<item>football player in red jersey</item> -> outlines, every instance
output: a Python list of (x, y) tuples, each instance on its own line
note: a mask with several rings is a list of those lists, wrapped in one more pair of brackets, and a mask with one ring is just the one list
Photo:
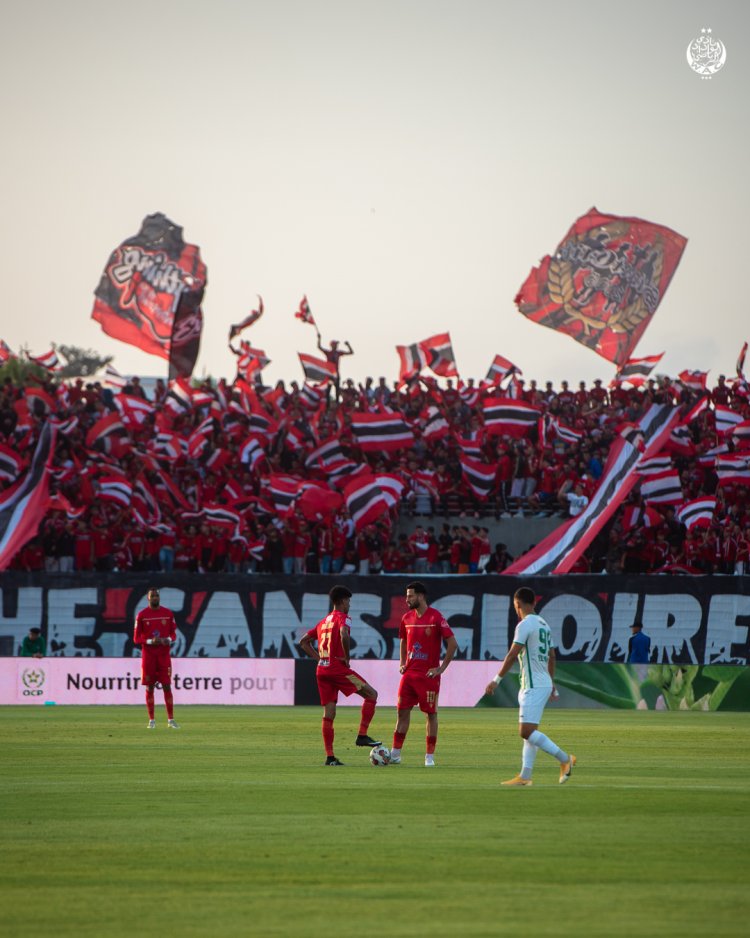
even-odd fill
[[(334, 610), (313, 628), (304, 634), (299, 643), (302, 650), (317, 661), (316, 675), (321, 703), (324, 709), (322, 724), (322, 733), (326, 754), (325, 765), (338, 766), (343, 764), (335, 757), (333, 748), (336, 708), (339, 691), (346, 696), (356, 693), (364, 698), (361, 710), (361, 721), (355, 745), (371, 748), (382, 743), (368, 736), (367, 732), (376, 707), (377, 691), (350, 667), (350, 624), (348, 615), (352, 594), (345, 586), (337, 585), (330, 590), (329, 595)], [(317, 649), (313, 647), (313, 642), (317, 642)]]
[(156, 725), (154, 715), (154, 688), (157, 682), (161, 684), (168, 718), (168, 728), (180, 729), (173, 717), (173, 697), (171, 687), (171, 676), (172, 672), (170, 646), (176, 639), (176, 625), (173, 613), (168, 608), (160, 606), (160, 592), (156, 587), (150, 587), (147, 596), (149, 605), (135, 616), (134, 644), (142, 646), (142, 683), (146, 690), (146, 701), (149, 719), (148, 728), (153, 730)]
[[(407, 586), (405, 599), (410, 611), (403, 616), (399, 630), (400, 646), (400, 671), (402, 675), (398, 691), (397, 711), (398, 715), (391, 753), (391, 762), (397, 764), (401, 762), (401, 750), (410, 725), (411, 710), (417, 703), (426, 716), (426, 745), (425, 766), (435, 766), (434, 757), (438, 728), (438, 698), (440, 686), (440, 677), (453, 658), (457, 649), (457, 643), (453, 633), (443, 615), (437, 610), (427, 605), (426, 587), (420, 581), (414, 581)], [(446, 652), (441, 665), (440, 658), (443, 640), (446, 644)]]

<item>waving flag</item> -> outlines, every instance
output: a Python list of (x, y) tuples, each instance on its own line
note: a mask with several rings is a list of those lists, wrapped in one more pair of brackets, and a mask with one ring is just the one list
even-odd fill
[(304, 372), (306, 379), (316, 383), (320, 383), (326, 381), (335, 381), (337, 376), (337, 368), (335, 363), (322, 359), (317, 358), (303, 353), (297, 353)]
[(349, 513), (358, 532), (388, 512), (389, 506), (382, 490), (372, 475), (362, 475), (351, 482), (344, 488), (343, 493)]
[(623, 511), (621, 522), (622, 531), (626, 533), (638, 526), (649, 528), (654, 528), (664, 523), (664, 518), (658, 510), (647, 506), (631, 505)]
[(53, 459), (56, 430), (51, 422), (47, 421), (42, 428), (30, 467), (24, 477), (0, 494), (0, 570), (6, 570), (16, 553), (36, 534), (47, 509), (49, 494), (49, 468)]
[(744, 373), (745, 361), (748, 348), (748, 342), (746, 341), (743, 345), (739, 353), (736, 365), (737, 377), (741, 379), (744, 378)]
[(679, 381), (687, 388), (697, 391), (705, 391), (706, 387), (708, 372), (704, 372), (695, 370), (683, 370), (678, 375)]
[(422, 434), (425, 439), (436, 440), (443, 438), (451, 431), (448, 423), (441, 411), (436, 406), (430, 406), (421, 412), (420, 416), (422, 420)]
[(676, 515), (678, 521), (685, 525), (688, 530), (694, 527), (709, 527), (713, 518), (714, 512), (716, 505), (716, 498), (705, 496), (690, 501), (681, 506)]
[(39, 387), (32, 386), (26, 388), (24, 392), (27, 401), (32, 411), (41, 408), (43, 412), (47, 414), (54, 413), (57, 409), (57, 403), (54, 398)]
[(258, 309), (253, 311), (239, 323), (235, 324), (230, 327), (229, 339), (230, 343), (235, 337), (255, 323), (263, 315), (264, 307), (262, 298), (259, 294), (258, 298), (259, 302)]
[(394, 413), (353, 413), (351, 419), (352, 431), (361, 449), (365, 452), (376, 452), (381, 451), (390, 452), (410, 446), (413, 442), (414, 438), (412, 431), (405, 423), (400, 414)]
[(743, 416), (730, 408), (722, 405), (716, 405), (714, 413), (716, 430), (718, 435), (723, 436), (730, 434), (743, 422)]
[(640, 476), (651, 476), (665, 473), (673, 470), (671, 456), (658, 456), (648, 459), (644, 459), (639, 463), (637, 471)]
[(475, 494), (481, 499), (486, 499), (492, 491), (496, 475), (496, 466), (480, 462), (461, 455), (459, 459), (461, 466), (463, 478)]
[(399, 373), (399, 381), (403, 383), (418, 375), (423, 367), (427, 365), (427, 357), (425, 353), (418, 343), (407, 346), (396, 345), (396, 350), (399, 357), (400, 364)]
[(536, 426), (541, 415), (541, 411), (533, 406), (514, 399), (513, 398), (485, 398), (482, 403), (486, 431), (488, 435), (505, 435), (518, 438), (526, 436), (532, 427)]
[(86, 435), (86, 446), (91, 447), (97, 442), (106, 438), (112, 435), (118, 435), (125, 434), (126, 430), (119, 413), (112, 413), (99, 419), (88, 431)]
[(659, 363), (662, 358), (664, 353), (661, 354), (642, 358), (631, 358), (626, 361), (618, 371), (613, 379), (613, 383), (619, 383), (627, 381), (635, 387), (639, 387), (643, 385), (653, 370)]
[(96, 298), (92, 316), (109, 336), (168, 360), (170, 377), (192, 375), (198, 353), (202, 328), (201, 304), (206, 284), (206, 267), (201, 259), (198, 247), (184, 242), (181, 228), (160, 213), (145, 217), (138, 234), (126, 240), (112, 252), (95, 293)]
[(426, 357), (426, 365), (436, 374), (442, 377), (457, 377), (458, 373), (449, 333), (443, 333), (424, 340), (419, 344)]
[(305, 323), (312, 324), (317, 330), (317, 326), (310, 308), (306, 295), (305, 294), (300, 302), (298, 310), (294, 314), (296, 318)]
[(12, 357), (12, 352), (10, 348), (4, 340), (0, 340), (0, 365), (5, 363)]
[(239, 351), (233, 349), (237, 357), (237, 373), (240, 378), (249, 381), (253, 380), (254, 376), (270, 363), (271, 359), (266, 355), (265, 351), (258, 349), (252, 347), (248, 342), (241, 341)]
[(251, 469), (255, 468), (256, 464), (265, 457), (265, 452), (263, 447), (258, 438), (253, 436), (248, 439), (239, 449), (240, 464), (247, 464)]
[(120, 505), (126, 508), (130, 506), (133, 490), (132, 484), (125, 479), (118, 476), (102, 476), (97, 481), (98, 489), (97, 494), (97, 498), (105, 501), (109, 501)]
[(39, 356), (34, 356), (28, 353), (27, 352), (29, 360), (47, 370), (52, 371), (56, 370), (60, 364), (59, 359), (53, 347), (47, 352)]
[(684, 499), (681, 486), (680, 475), (676, 470), (647, 475), (641, 485), (641, 495), (645, 501), (654, 504), (679, 505)]
[(627, 361), (653, 316), (671, 280), (688, 240), (668, 228), (637, 218), (606, 215), (593, 208), (572, 225), (553, 256), (544, 257), (539, 267), (532, 270), (516, 298), (519, 311), (533, 321), (570, 336), (620, 367)]
[(485, 380), (491, 384), (500, 384), (508, 375), (515, 374), (522, 374), (522, 371), (509, 360), (498, 354), (494, 358), (490, 366)]
[(300, 490), (300, 480), (294, 477), (286, 475), (273, 473), (269, 477), (269, 491), (276, 511), (280, 516), (284, 516), (293, 512), (295, 500)]
[(119, 373), (112, 365), (107, 364), (104, 373), (104, 384), (111, 388), (123, 389), (128, 382), (126, 378)]
[(720, 485), (746, 485), (750, 484), (750, 467), (747, 456), (719, 456), (716, 460), (716, 471)]

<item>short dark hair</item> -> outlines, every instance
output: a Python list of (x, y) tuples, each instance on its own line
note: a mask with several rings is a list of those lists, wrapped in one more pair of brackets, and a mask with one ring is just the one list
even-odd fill
[(420, 581), (413, 581), (407, 585), (406, 590), (413, 590), (414, 593), (419, 594), (426, 596), (427, 594), (427, 590), (424, 584)]
[(526, 605), (534, 606), (536, 602), (536, 596), (533, 590), (528, 587), (520, 587), (514, 594), (514, 599), (523, 604)]
[(641, 621), (637, 620), (632, 623), (630, 627), (633, 628), (643, 629), (643, 625)]
[(41, 633), (41, 631), (40, 627), (36, 626), (32, 626), (29, 628), (29, 632), (32, 632)]
[(342, 585), (335, 585), (329, 592), (329, 597), (332, 603), (335, 605), (344, 599), (352, 597), (352, 592), (346, 587)]

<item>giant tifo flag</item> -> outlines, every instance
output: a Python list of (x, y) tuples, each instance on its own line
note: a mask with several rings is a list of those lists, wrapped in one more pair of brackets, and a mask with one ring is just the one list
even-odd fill
[(108, 335), (168, 360), (170, 377), (191, 376), (198, 354), (202, 328), (201, 304), (207, 280), (206, 267), (201, 259), (198, 246), (184, 243), (182, 229), (159, 212), (145, 218), (138, 234), (126, 240), (112, 252), (95, 293), (96, 297), (92, 315)]
[(688, 240), (670, 229), (641, 219), (602, 214), (595, 207), (574, 223), (552, 256), (544, 256), (539, 267), (533, 268), (515, 300), (520, 312), (535, 322), (566, 334), (619, 366), (625, 364), (653, 316), (672, 278)]
[(406, 424), (399, 413), (353, 413), (351, 419), (351, 428), (358, 444), (363, 451), (368, 452), (384, 451), (389, 452), (411, 446), (414, 439), (412, 431)]
[(559, 527), (532, 550), (523, 555), (504, 571), (504, 575), (567, 573), (610, 519), (639, 478), (637, 470), (641, 460), (651, 458), (658, 452), (680, 418), (679, 409), (668, 405), (652, 405), (638, 424), (638, 439), (631, 440), (621, 436), (612, 447), (599, 485), (583, 512)]
[(56, 429), (48, 420), (43, 426), (30, 467), (26, 475), (0, 494), (0, 570), (6, 570), (14, 556), (36, 533), (47, 509), (49, 494), (49, 468), (53, 458)]

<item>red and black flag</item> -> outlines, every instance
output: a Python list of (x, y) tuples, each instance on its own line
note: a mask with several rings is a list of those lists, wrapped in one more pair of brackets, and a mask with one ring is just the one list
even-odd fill
[(10, 359), (13, 353), (10, 348), (4, 340), (0, 340), (0, 365), (4, 364)]
[(744, 373), (745, 361), (748, 348), (748, 342), (746, 341), (743, 345), (738, 356), (736, 365), (737, 377), (741, 379), (744, 378)]
[(552, 256), (544, 256), (539, 267), (533, 268), (515, 300), (520, 312), (533, 321), (570, 336), (606, 359), (621, 367), (628, 360), (659, 305), (681, 258), (687, 239), (669, 228), (637, 218), (606, 215), (593, 208), (574, 223)]
[(126, 240), (112, 252), (96, 291), (92, 316), (108, 335), (168, 360), (170, 377), (191, 375), (198, 355), (202, 328), (201, 304), (206, 286), (206, 267), (201, 259), (198, 246), (184, 243), (181, 228), (160, 213), (145, 217), (138, 234)]
[(0, 480), (5, 481), (14, 482), (20, 474), (24, 466), (24, 462), (21, 456), (13, 449), (0, 442)]
[(305, 323), (312, 324), (317, 330), (317, 326), (310, 308), (306, 295), (305, 294), (300, 302), (298, 310), (294, 314), (296, 318)]
[(709, 496), (703, 496), (687, 502), (680, 507), (676, 514), (677, 520), (683, 524), (690, 531), (693, 527), (706, 528), (710, 527), (714, 514), (717, 501), (715, 497)]
[(643, 385), (653, 370), (659, 363), (664, 353), (657, 355), (640, 358), (631, 358), (626, 361), (618, 371), (613, 379), (613, 383), (629, 382), (634, 387), (638, 387)]
[(369, 474), (361, 474), (344, 488), (343, 493), (349, 514), (358, 532), (381, 517), (389, 511), (389, 504), (375, 478)]
[(522, 371), (509, 360), (498, 354), (494, 358), (490, 366), (485, 380), (490, 384), (500, 384), (508, 375), (515, 374), (522, 374)]
[(490, 494), (494, 486), (496, 474), (496, 466), (481, 462), (463, 455), (459, 455), (463, 478), (475, 494), (481, 499), (486, 499)]
[(25, 476), (0, 494), (0, 570), (6, 570), (16, 553), (36, 534), (47, 509), (49, 497), (50, 466), (53, 458), (56, 429), (51, 421), (47, 421), (42, 428), (30, 467)]
[(446, 332), (429, 338), (419, 343), (420, 346), (426, 357), (426, 365), (436, 374), (442, 377), (457, 377), (458, 373), (449, 333)]
[(680, 475), (676, 470), (669, 470), (661, 473), (649, 474), (641, 483), (640, 489), (642, 498), (647, 502), (653, 504), (679, 505), (683, 502), (684, 496), (682, 491)]
[(34, 356), (27, 352), (28, 359), (46, 370), (53, 371), (59, 368), (60, 362), (56, 352), (52, 347), (49, 351), (38, 356)]
[(684, 370), (679, 373), (678, 377), (683, 386), (692, 390), (699, 391), (705, 391), (706, 387), (708, 372), (704, 372), (696, 370)]
[(337, 376), (337, 367), (335, 363), (322, 359), (317, 358), (303, 353), (298, 354), (306, 379), (312, 382), (319, 383), (327, 381), (335, 381)]
[(491, 435), (506, 435), (516, 438), (525, 437), (533, 427), (537, 426), (541, 411), (533, 406), (520, 401), (509, 398), (485, 398), (482, 402), (486, 434)]
[(389, 452), (411, 446), (414, 440), (413, 434), (399, 413), (354, 413), (351, 418), (351, 428), (357, 442), (363, 452)]
[(255, 323), (263, 315), (264, 307), (262, 298), (259, 294), (258, 298), (259, 302), (258, 309), (252, 311), (239, 323), (231, 325), (230, 329), (229, 338), (230, 343), (238, 335)]
[(419, 343), (406, 346), (397, 345), (396, 350), (399, 356), (400, 365), (399, 376), (399, 381), (403, 383), (418, 375), (423, 367), (427, 365), (427, 356)]

